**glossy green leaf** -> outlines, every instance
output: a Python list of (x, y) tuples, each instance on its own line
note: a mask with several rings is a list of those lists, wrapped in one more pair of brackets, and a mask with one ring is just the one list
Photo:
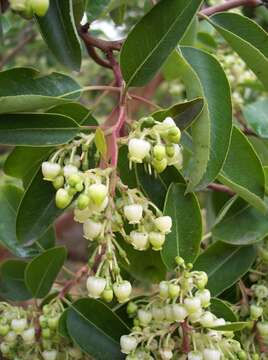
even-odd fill
[(262, 82), (264, 86), (268, 89), (268, 81), (267, 77), (268, 65), (268, 36), (266, 31), (254, 21), (242, 15), (234, 13), (220, 13), (213, 16), (208, 20), (225, 39), (228, 43), (246, 63), (248, 66)]
[(55, 204), (55, 190), (49, 182), (43, 180), (43, 176), (41, 170), (39, 170), (32, 180), (24, 194), (19, 207), (16, 222), (17, 236), (20, 243), (25, 243), (43, 235), (46, 231), (53, 223), (58, 216), (64, 211), (57, 208)]
[(237, 320), (238, 320), (236, 315), (233, 311), (231, 307), (231, 304), (228, 304), (227, 302), (220, 299), (214, 298), (212, 298), (211, 301), (210, 307), (210, 311), (219, 318), (223, 318), (226, 320), (224, 321), (233, 322), (237, 322)]
[(67, 67), (74, 70), (79, 71), (81, 64), (81, 47), (75, 24), (73, 11), (72, 0), (50, 0), (50, 6), (48, 12), (44, 17), (37, 18), (41, 33), (45, 42), (50, 50), (59, 62)]
[(0, 115), (0, 144), (32, 146), (47, 146), (63, 144), (69, 142), (80, 131), (77, 123), (66, 116), (56, 114), (38, 113), (22, 113), (18, 114), (4, 114)]
[(107, 153), (107, 148), (106, 139), (103, 130), (100, 128), (99, 127), (96, 131), (95, 136), (95, 144), (97, 149), (102, 156), (103, 157), (105, 158)]
[(62, 314), (59, 320), (58, 330), (61, 336), (65, 337), (66, 338), (70, 338), (67, 327), (67, 319), (68, 307)]
[(188, 191), (195, 189), (201, 189), (205, 187), (217, 177), (224, 163), (228, 151), (230, 140), (232, 124), (232, 109), (230, 92), (230, 88), (225, 73), (215, 57), (203, 51), (189, 47), (182, 47), (181, 50), (183, 57), (178, 54), (178, 72), (185, 84), (187, 93), (189, 98), (203, 97), (205, 102), (204, 109), (199, 117), (192, 127), (193, 149), (194, 150), (192, 162), (190, 162)]
[(198, 117), (203, 110), (204, 102), (202, 98), (197, 98), (187, 102), (177, 104), (170, 107), (170, 108), (157, 111), (152, 114), (155, 120), (159, 121), (163, 121), (167, 117), (172, 117), (178, 127), (182, 130), (186, 129), (193, 124), (193, 123)]
[(243, 109), (243, 114), (245, 119), (254, 132), (262, 138), (268, 139), (268, 120), (267, 116), (268, 112), (268, 99), (262, 99), (253, 103), (247, 104)]
[(20, 260), (8, 260), (1, 265), (0, 272), (0, 297), (4, 297), (2, 298), (13, 301), (25, 301), (31, 299), (31, 294), (27, 288), (24, 279), (24, 274), (27, 264), (28, 263)]
[(202, 223), (201, 212), (197, 198), (193, 193), (189, 194), (185, 194), (186, 186), (182, 184), (171, 184), (168, 191), (165, 203), (164, 214), (170, 216), (172, 219), (172, 231), (166, 236), (166, 240), (162, 252), (162, 257), (164, 262), (168, 269), (172, 269), (176, 267), (175, 256), (182, 256), (186, 262), (194, 262), (199, 252), (199, 249), (202, 237)]
[(13, 149), (6, 160), (4, 166), (4, 170), (7, 175), (21, 179), (22, 179), (24, 187), (27, 187), (35, 174), (37, 170), (41, 165), (42, 161), (47, 158), (49, 154), (53, 148), (47, 147), (28, 147), (18, 146)]
[(79, 93), (71, 95), (69, 93), (79, 90), (80, 86), (70, 77), (56, 72), (46, 76), (40, 76), (39, 72), (31, 68), (14, 68), (12, 69), (0, 72), (0, 81), (1, 85), (0, 92), (0, 114), (5, 113), (14, 112), (29, 112), (39, 109), (43, 109), (60, 104), (68, 102), (72, 99), (77, 99)]
[(249, 136), (247, 137), (253, 147), (259, 158), (260, 159), (263, 166), (268, 166), (268, 140), (255, 137), (256, 136)]
[(91, 0), (87, 1), (86, 11), (89, 23), (95, 20), (102, 15), (102, 14), (107, 12), (109, 8), (109, 4), (113, 1), (109, 0)]
[(65, 261), (67, 253), (66, 249), (63, 247), (58, 247), (47, 250), (40, 255), (36, 257), (30, 262), (28, 264), (25, 270), (25, 281), (28, 288), (34, 298), (44, 298), (49, 292), (53, 284)]
[(126, 82), (127, 87), (132, 86), (142, 86), (149, 82), (160, 68), (181, 39), (188, 28), (195, 14), (198, 10), (202, 2), (201, 0), (180, 0), (182, 1), (172, 0), (167, 1), (163, 0), (156, 5), (140, 20), (129, 34), (121, 50), (120, 62), (124, 79)]
[(235, 212), (229, 211), (223, 220), (216, 225), (212, 230), (213, 238), (230, 244), (239, 245), (249, 245), (263, 240), (268, 234), (268, 216), (260, 214), (260, 212), (253, 207), (244, 205), (241, 209), (241, 207), (237, 208)]
[(76, 26), (79, 26), (83, 17), (85, 10), (86, 4), (86, 0), (73, 0), (73, 14)]
[(7, 248), (11, 253), (19, 257), (31, 257), (37, 255), (41, 249), (46, 248), (53, 246), (55, 241), (55, 237), (54, 230), (51, 228), (44, 232), (42, 237), (37, 236), (32, 238), (30, 243), (24, 246), (18, 242), (16, 235), (16, 216), (19, 205), (23, 195), (23, 191), (19, 188), (15, 186), (11, 185), (4, 185), (0, 187), (0, 244)]
[(220, 242), (216, 242), (205, 250), (197, 259), (194, 265), (194, 269), (201, 271), (205, 271), (208, 275), (209, 279), (207, 288), (211, 291), (212, 296), (217, 296), (237, 282), (248, 270), (250, 268), (256, 257), (256, 249), (252, 246), (234, 246)]
[(75, 343), (86, 353), (98, 360), (118, 360), (126, 358), (120, 351), (120, 337), (125, 334), (129, 334), (129, 329), (114, 312), (104, 304), (94, 299), (85, 298), (77, 301), (69, 308), (67, 315), (67, 326), (68, 332)]
[(216, 330), (219, 331), (228, 331), (235, 332), (240, 331), (245, 328), (248, 324), (247, 322), (234, 322), (232, 323), (219, 326), (210, 327), (210, 329)]
[(264, 196), (265, 182), (265, 177), (261, 162), (247, 138), (238, 128), (234, 127), (233, 128), (229, 152), (223, 168), (218, 178), (222, 183), (229, 187), (245, 200), (260, 211), (265, 213), (266, 209), (266, 206), (263, 200)]

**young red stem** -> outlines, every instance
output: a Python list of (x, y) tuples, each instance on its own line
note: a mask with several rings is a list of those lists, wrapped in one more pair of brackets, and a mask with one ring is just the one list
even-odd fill
[(190, 329), (187, 323), (187, 321), (185, 321), (181, 324), (183, 335), (182, 352), (187, 354), (191, 351), (190, 342), (189, 333), (189, 329)]

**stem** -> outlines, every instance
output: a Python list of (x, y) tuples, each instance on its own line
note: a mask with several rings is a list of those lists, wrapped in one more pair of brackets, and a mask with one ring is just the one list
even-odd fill
[(256, 7), (262, 5), (262, 1), (260, 0), (230, 0), (221, 4), (209, 7), (202, 10), (199, 13), (200, 16), (210, 16), (216, 13), (225, 11), (233, 9), (242, 6)]
[(118, 149), (117, 140), (119, 136), (120, 138), (120, 134), (122, 127), (123, 127), (126, 120), (126, 109), (124, 105), (121, 105), (119, 111), (119, 116), (118, 121), (114, 127), (111, 136), (110, 152), (111, 156), (111, 165), (112, 167), (116, 167), (117, 166), (118, 156)]
[(223, 192), (231, 196), (234, 196), (235, 194), (236, 193), (232, 191), (232, 190), (225, 186), (220, 184), (213, 183), (209, 185), (208, 184), (208, 188), (214, 191), (221, 192)]
[(183, 335), (182, 352), (187, 354), (189, 353), (191, 349), (190, 346), (189, 329), (188, 325), (186, 321), (185, 321), (181, 324)]
[(88, 265), (85, 265), (77, 271), (75, 275), (75, 278), (71, 280), (66, 282), (66, 283), (59, 294), (59, 298), (61, 299), (65, 297), (66, 294), (76, 285), (80, 282), (84, 275), (88, 273)]

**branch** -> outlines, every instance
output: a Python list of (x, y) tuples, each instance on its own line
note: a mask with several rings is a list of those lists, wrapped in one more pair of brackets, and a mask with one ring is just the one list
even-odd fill
[(221, 192), (223, 192), (231, 196), (234, 196), (235, 194), (235, 192), (234, 192), (229, 188), (223, 185), (215, 183), (211, 183), (213, 184), (208, 185), (208, 188), (214, 191)]
[(202, 10), (199, 13), (200, 16), (210, 16), (216, 13), (225, 11), (233, 9), (242, 6), (256, 7), (261, 5), (264, 3), (260, 0), (230, 0), (221, 4), (209, 7)]

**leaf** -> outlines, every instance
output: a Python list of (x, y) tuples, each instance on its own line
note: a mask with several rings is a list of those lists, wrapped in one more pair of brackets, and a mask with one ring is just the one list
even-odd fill
[(216, 59), (211, 55), (201, 50), (189, 47), (181, 47), (182, 57), (177, 52), (178, 72), (186, 86), (187, 93), (189, 98), (203, 97), (205, 102), (204, 109), (199, 117), (192, 127), (192, 134), (194, 149), (193, 158), (189, 170), (189, 182), (187, 191), (198, 190), (204, 188), (217, 177), (224, 163), (228, 151), (230, 140), (232, 125), (232, 110), (230, 88), (225, 74), (222, 68)]
[(250, 268), (256, 257), (256, 249), (252, 246), (234, 246), (220, 242), (216, 242), (205, 250), (197, 259), (194, 265), (194, 269), (201, 271), (205, 271), (208, 275), (209, 280), (207, 287), (211, 292), (212, 296), (216, 297), (217, 296), (237, 282), (248, 270)]
[(166, 235), (166, 240), (161, 254), (164, 262), (168, 269), (173, 269), (176, 267), (175, 256), (182, 256), (186, 262), (194, 262), (199, 252), (199, 249), (202, 237), (202, 222), (200, 206), (196, 197), (193, 193), (185, 195), (186, 187), (184, 184), (171, 184), (167, 193), (164, 209), (164, 214), (170, 216), (172, 219), (172, 228), (170, 233)]
[(88, 21), (91, 22), (95, 20), (108, 10), (111, 0), (89, 0), (87, 4), (86, 10), (87, 18), (88, 16)]
[(53, 54), (60, 63), (73, 70), (79, 71), (80, 69), (82, 56), (81, 52), (81, 48), (78, 35), (76, 29), (74, 17), (73, 13), (72, 0), (50, 0), (50, 6), (47, 14), (43, 17), (37, 17), (37, 20), (42, 36), (48, 47)]
[(44, 159), (46, 159), (53, 148), (47, 147), (28, 147), (18, 146), (13, 149), (6, 160), (4, 166), (4, 170), (7, 175), (21, 179), (22, 179), (24, 187), (27, 187), (35, 174), (37, 170), (41, 165)]
[(230, 306), (227, 302), (220, 299), (214, 298), (212, 298), (211, 301), (210, 307), (210, 311), (219, 318), (223, 318), (226, 320), (224, 321), (233, 322), (237, 322), (237, 320), (238, 320), (236, 315), (231, 308), (231, 304)]
[[(213, 238), (230, 244), (237, 245), (248, 245), (256, 243), (263, 240), (268, 234), (268, 218), (267, 213), (265, 216), (259, 213), (259, 211), (252, 207), (243, 205), (245, 206), (237, 208), (235, 212), (231, 211), (230, 215), (228, 212), (224, 219), (215, 226), (212, 230)], [(235, 203), (232, 207), (236, 205)]]
[(95, 133), (95, 144), (97, 149), (104, 159), (106, 157), (107, 151), (107, 145), (104, 133), (102, 129), (98, 127)]
[(8, 300), (13, 301), (25, 301), (31, 299), (32, 297), (25, 284), (24, 277), (24, 271), (28, 263), (20, 260), (8, 260), (1, 265), (0, 272), (0, 296)]
[(120, 56), (120, 62), (123, 76), (127, 87), (134, 86), (142, 86), (149, 82), (160, 68), (186, 32), (194, 16), (198, 10), (202, 2), (201, 0), (180, 0), (182, 1), (172, 0), (167, 1), (163, 0), (156, 5), (140, 20), (129, 34), (122, 48)]
[(268, 99), (262, 99), (253, 103), (247, 104), (243, 109), (243, 115), (250, 127), (256, 134), (263, 138), (268, 139), (268, 128), (267, 130), (268, 124), (267, 114), (268, 112)]
[(32, 146), (36, 145), (41, 146), (47, 146), (64, 144), (72, 140), (79, 131), (78, 124), (66, 116), (56, 114), (26, 113), (19, 114), (6, 114), (0, 115), (0, 144), (17, 145)]
[[(49, 229), (45, 232), (44, 232), (43, 236), (38, 238), (38, 236), (34, 237), (30, 243), (23, 247), (18, 241), (16, 235), (16, 215), (21, 199), (23, 195), (23, 191), (19, 188), (15, 186), (11, 185), (2, 185), (0, 188), (0, 244), (7, 248), (11, 253), (19, 257), (30, 257), (40, 253), (40, 247), (44, 248), (48, 248), (54, 244), (55, 239), (55, 235), (53, 229)], [(38, 241), (39, 246), (35, 245)]]
[(248, 324), (248, 322), (234, 322), (232, 323), (219, 326), (210, 327), (210, 329), (216, 330), (219, 331), (228, 331), (235, 332), (240, 331), (245, 328)]
[(55, 190), (51, 184), (43, 180), (43, 176), (41, 170), (39, 170), (34, 177), (26, 190), (22, 199), (18, 210), (16, 222), (17, 235), (19, 243), (25, 243), (43, 235), (46, 231), (53, 223), (58, 216), (64, 211), (57, 208), (55, 204)]
[(121, 352), (119, 343), (121, 335), (128, 334), (130, 330), (128, 328), (115, 313), (104, 304), (96, 300), (87, 298), (76, 301), (67, 312), (67, 326), (68, 332), (73, 340), (83, 351), (92, 356), (97, 360), (118, 360), (126, 358)]
[(55, 280), (65, 261), (67, 253), (66, 249), (63, 247), (58, 247), (47, 250), (40, 255), (36, 257), (30, 262), (28, 264), (25, 270), (25, 281), (28, 288), (32, 294), (34, 298), (44, 298), (49, 292)]
[(0, 81), (1, 85), (0, 92), (0, 114), (5, 113), (14, 112), (33, 111), (39, 109), (43, 109), (75, 99), (79, 96), (79, 92), (73, 94), (69, 94), (78, 91), (81, 87), (70, 77), (56, 72), (46, 76), (40, 76), (39, 72), (31, 68), (24, 68), (20, 67), (0, 72)]
[(268, 81), (267, 77), (268, 65), (268, 39), (267, 32), (263, 29), (254, 21), (242, 15), (233, 13), (219, 13), (209, 18), (208, 20), (224, 38), (233, 49), (245, 61), (248, 66), (262, 82), (264, 86), (268, 89)]
[(163, 121), (167, 117), (172, 117), (176, 124), (180, 129), (182, 131), (188, 128), (198, 117), (203, 110), (204, 102), (202, 98), (197, 98), (188, 102), (181, 103), (171, 106), (170, 108), (157, 111), (152, 114), (155, 120), (159, 121)]
[(233, 127), (233, 129), (229, 151), (223, 169), (218, 177), (219, 181), (233, 190), (240, 196), (249, 203), (260, 211), (265, 212), (267, 208), (263, 200), (264, 196), (265, 182), (265, 177), (261, 162), (247, 138), (237, 127)]

